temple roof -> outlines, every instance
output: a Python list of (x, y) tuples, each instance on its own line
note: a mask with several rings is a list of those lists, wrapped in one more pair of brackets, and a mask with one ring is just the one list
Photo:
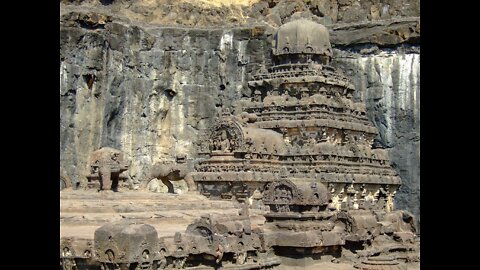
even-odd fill
[(274, 55), (307, 53), (305, 54), (319, 54), (329, 56), (333, 55), (329, 38), (329, 33), (326, 27), (313, 21), (303, 19), (292, 21), (281, 26), (276, 33), (275, 44), (273, 50)]

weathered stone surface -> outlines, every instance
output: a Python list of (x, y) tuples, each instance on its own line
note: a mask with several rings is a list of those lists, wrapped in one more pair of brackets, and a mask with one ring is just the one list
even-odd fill
[(90, 173), (87, 177), (89, 182), (93, 180), (98, 180), (100, 185), (100, 190), (110, 190), (117, 191), (120, 179), (120, 174), (123, 172), (128, 170), (128, 161), (124, 159), (124, 154), (119, 150), (107, 147), (103, 147), (91, 153), (89, 161)]
[(398, 209), (406, 209), (413, 212), (420, 224), (420, 93), (420, 56), (412, 47), (405, 52), (401, 52), (393, 50), (380, 52), (368, 55), (361, 55), (357, 53), (334, 51), (336, 55), (332, 64), (343, 69), (352, 80), (357, 90), (355, 97), (366, 102), (368, 118), (373, 122), (379, 130), (379, 136), (375, 142), (387, 148), (392, 163), (402, 179), (402, 185), (396, 196), (396, 205)]
[[(132, 16), (147, 10), (130, 11), (127, 7), (125, 15), (113, 12), (121, 5), (138, 5), (129, 1), (114, 1), (111, 5), (99, 6), (96, 1), (81, 1), (79, 6), (62, 3), (60, 32), (60, 101), (61, 107), (60, 130), (61, 165), (68, 173), (73, 182), (82, 181), (88, 171), (88, 155), (94, 150), (104, 146), (121, 149), (132, 162), (129, 173), (134, 180), (145, 181), (151, 165), (160, 160), (171, 160), (179, 153), (188, 153), (190, 158), (195, 157), (198, 134), (212, 125), (217, 106), (230, 106), (232, 101), (251, 94), (246, 86), (251, 71), (258, 69), (259, 65), (270, 63), (270, 42), (274, 24), (262, 25), (263, 16), (278, 16), (282, 23), (289, 20), (291, 15), (281, 18), (280, 7), (289, 4), (283, 1), (258, 2), (257, 18), (251, 15), (256, 26), (199, 29), (172, 27), (155, 27), (155, 23), (168, 23), (180, 25), (206, 25), (219, 27), (218, 20), (203, 18), (203, 22), (171, 21), (144, 20), (150, 15)], [(386, 50), (381, 46), (395, 46), (399, 43), (417, 43), (420, 29), (414, 0), (410, 6), (401, 1), (369, 7), (371, 20), (383, 20), (398, 16), (411, 18), (359, 23), (344, 16), (351, 1), (343, 3), (332, 1), (311, 1), (316, 10), (314, 14), (328, 26), (333, 44), (342, 50), (335, 50), (333, 65), (342, 68), (358, 90), (356, 98), (367, 102), (368, 117), (376, 123), (380, 131), (379, 143), (385, 144), (404, 184), (396, 196), (399, 209), (405, 206), (419, 218), (419, 58), (417, 52), (402, 52), (402, 48)], [(350, 52), (350, 48), (365, 43), (379, 46), (366, 46), (357, 53)], [(171, 6), (161, 6), (167, 13), (183, 14)], [(216, 16), (226, 16), (212, 6), (209, 12)], [(196, 17), (209, 17), (202, 12)], [(376, 81), (385, 84), (376, 86)], [(307, 12), (301, 16), (312, 16)], [(331, 25), (326, 22), (342, 23)], [(277, 6), (278, 12), (272, 11)]]
[[(420, 261), (415, 217), (407, 211), (393, 209), (393, 200), (401, 183), (398, 173), (391, 167), (387, 151), (402, 151), (396, 144), (392, 123), (411, 115), (405, 126), (414, 131), (417, 124), (418, 47), (398, 46), (395, 50), (382, 48), (380, 43), (361, 44), (332, 50), (327, 29), (297, 12), (300, 1), (283, 2), (286, 11), (285, 20), (293, 19), (276, 31), (274, 44), (268, 44), (272, 39), (270, 28), (248, 27), (196, 30), (175, 27), (154, 28), (113, 20), (109, 15), (70, 13), (73, 23), (66, 27), (85, 31), (79, 40), (87, 40), (80, 49), (82, 63), (74, 68), (76, 56), (62, 59), (65, 69), (88, 71), (78, 75), (91, 95), (104, 103), (99, 132), (101, 150), (94, 152), (89, 160), (93, 167), (125, 160), (123, 153), (108, 146), (115, 143), (123, 150), (129, 146), (125, 141), (125, 131), (141, 133), (143, 130), (129, 129), (138, 118), (133, 116), (125, 121), (139, 104), (129, 107), (129, 99), (112, 108), (104, 105), (128, 95), (131, 89), (147, 96), (152, 88), (165, 99), (149, 109), (167, 108), (165, 116), (158, 121), (161, 130), (148, 121), (145, 126), (160, 135), (152, 140), (152, 147), (160, 147), (161, 162), (154, 162), (149, 152), (150, 163), (135, 162), (139, 172), (133, 176), (144, 183), (153, 177), (162, 180), (171, 194), (175, 190), (169, 180), (185, 179), (191, 191), (195, 183), (204, 196), (228, 199), (220, 208), (234, 206), (237, 200), (243, 203), (238, 214), (204, 216), (189, 225), (184, 233), (178, 231), (165, 237), (166, 227), (157, 228), (170, 211), (192, 217), (201, 213), (194, 210), (214, 211), (213, 200), (204, 208), (198, 194), (192, 194), (179, 202), (160, 202), (161, 196), (143, 191), (126, 192), (121, 186), (118, 193), (72, 190), (63, 191), (62, 224), (60, 255), (61, 267), (84, 269), (100, 266), (110, 269), (157, 268), (222, 267), (234, 269), (264, 269), (281, 264), (310, 267), (319, 262), (348, 262), (361, 269), (407, 269), (407, 263)], [(209, 86), (212, 79), (218, 80), (219, 87), (213, 90), (215, 108), (207, 108), (211, 113), (202, 129), (196, 127), (190, 135), (185, 130), (185, 119), (189, 119), (187, 102), (193, 85)], [(216, 60), (214, 74), (202, 75), (202, 67), (195, 69), (198, 52), (211, 52)], [(108, 88), (112, 69), (116, 77), (129, 69), (135, 78), (125, 77), (124, 81), (137, 81), (126, 86), (121, 94), (113, 94), (121, 84)], [(262, 50), (251, 71), (245, 74), (245, 67), (252, 61), (245, 45), (256, 38)], [(364, 15), (357, 2), (340, 1), (347, 15), (356, 20)], [(219, 46), (193, 46), (189, 41), (208, 37), (212, 33)], [(84, 235), (96, 223), (102, 223), (112, 218), (124, 221), (105, 225), (95, 231), (93, 248), (91, 235)], [(118, 42), (113, 50), (109, 45), (109, 36), (115, 32), (118, 37), (127, 37), (127, 42)], [(249, 205), (263, 212), (264, 219), (250, 218)], [(148, 59), (159, 54), (168, 55), (158, 67)], [(159, 183), (151, 182), (146, 187), (155, 193), (161, 190)], [(365, 102), (376, 104), (367, 118)], [(149, 9), (137, 7), (131, 9), (150, 15)], [(123, 62), (110, 58), (115, 52)], [(342, 249), (356, 253), (353, 257), (348, 252), (343, 256)], [(150, 225), (139, 223), (141, 219), (154, 223)], [(140, 117), (147, 118), (145, 106)], [(273, 54), (264, 53), (271, 45)], [(70, 160), (66, 159), (60, 168), (67, 166)], [(332, 55), (337, 59), (331, 67)], [(228, 88), (235, 81), (236, 88)], [(410, 138), (404, 145), (412, 145)], [(67, 125), (76, 128), (78, 123)]]
[[(199, 130), (208, 128), (216, 113), (215, 107), (230, 103), (245, 94), (247, 69), (250, 62), (261, 63), (265, 53), (262, 47), (266, 42), (265, 36), (248, 40), (233, 39), (235, 30), (193, 30), (173, 28), (156, 29), (150, 35), (146, 30), (117, 23), (95, 31), (78, 28), (62, 27), (60, 76), (61, 80), (61, 161), (76, 180), (86, 174), (88, 153), (101, 146), (109, 146), (124, 150), (132, 163), (130, 174), (134, 179), (145, 180), (150, 165), (162, 159), (172, 160), (177, 153), (195, 153), (194, 142)], [(247, 58), (246, 51), (251, 41), (256, 49)], [(150, 44), (153, 34), (155, 46), (149, 49), (145, 44)]]
[(339, 46), (343, 46), (359, 44), (376, 44), (382, 46), (388, 46), (397, 45), (403, 43), (419, 43), (420, 33), (420, 22), (418, 17), (409, 17), (389, 20), (358, 23), (345, 23), (334, 25), (331, 36), (332, 42)]
[(416, 0), (389, 0), (385, 1), (371, 0), (365, 1), (339, 0), (237, 0), (233, 1), (219, 0), (139, 0), (135, 1), (123, 0), (110, 1), (104, 0), (61, 0), (61, 7), (66, 7), (80, 9), (93, 9), (111, 13), (130, 20), (144, 22), (149, 24), (205, 27), (206, 26), (237, 26), (252, 23), (266, 22), (272, 26), (277, 27), (289, 20), (291, 15), (298, 12), (317, 16), (322, 24), (328, 24), (340, 22), (344, 23), (382, 20), (400, 17), (418, 17), (420, 13), (420, 2)]

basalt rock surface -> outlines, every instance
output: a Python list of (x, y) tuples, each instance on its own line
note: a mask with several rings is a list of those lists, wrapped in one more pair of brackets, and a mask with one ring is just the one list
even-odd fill
[(174, 160), (178, 154), (185, 153), (192, 164), (197, 156), (199, 135), (211, 128), (220, 107), (230, 107), (233, 101), (252, 95), (247, 85), (253, 71), (264, 65), (271, 65), (270, 49), (274, 31), (280, 25), (297, 17), (306, 17), (325, 25), (329, 30), (334, 54), (332, 66), (343, 69), (357, 90), (353, 98), (366, 104), (367, 117), (380, 130), (375, 142), (387, 149), (394, 167), (403, 181), (396, 197), (396, 208), (409, 210), (420, 220), (419, 201), (420, 165), (419, 161), (420, 135), (419, 42), (420, 30), (418, 1), (368, 1), (357, 3), (353, 1), (250, 1), (251, 6), (226, 6), (209, 4), (205, 1), (140, 1), (61, 1), (60, 40), (60, 132), (61, 166), (73, 183), (86, 183), (85, 176), (89, 173), (88, 160), (90, 153), (103, 146), (121, 149), (132, 163), (128, 172), (135, 181), (146, 181), (152, 164), (161, 160)]

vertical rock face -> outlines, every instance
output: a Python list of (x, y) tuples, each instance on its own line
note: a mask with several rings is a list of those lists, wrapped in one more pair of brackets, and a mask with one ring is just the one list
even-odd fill
[(366, 101), (367, 107), (367, 115), (380, 131), (375, 144), (380, 145), (388, 150), (392, 164), (398, 172), (402, 180), (402, 185), (396, 197), (396, 205), (398, 209), (407, 209), (417, 216), (419, 223), (420, 211), (419, 205), (420, 197), (420, 68), (420, 57), (418, 53), (411, 52), (407, 53), (395, 51), (384, 51), (369, 55), (358, 55), (352, 58), (344, 53), (339, 57), (335, 58), (335, 65), (343, 69), (352, 80), (357, 90), (356, 95), (357, 99)]
[[(250, 27), (199, 29), (175, 27), (154, 27), (114, 20), (108, 17), (71, 12), (63, 17), (60, 27), (60, 152), (61, 164), (73, 182), (85, 181), (85, 177), (88, 173), (88, 157), (91, 152), (101, 147), (110, 147), (123, 150), (131, 162), (129, 173), (133, 179), (145, 181), (151, 165), (162, 159), (173, 160), (177, 154), (185, 153), (191, 161), (195, 158), (200, 137), (212, 125), (218, 109), (223, 105), (229, 107), (233, 101), (251, 94), (247, 84), (251, 71), (259, 69), (260, 65), (269, 65), (271, 49), (271, 36), (265, 27)], [(358, 100), (366, 101), (368, 116), (381, 132), (377, 142), (389, 150), (391, 160), (401, 176), (403, 184), (397, 195), (397, 206), (412, 211), (419, 219), (419, 145), (420, 124), (419, 69), (419, 54), (377, 50), (368, 54), (353, 54), (348, 51), (349, 42), (341, 42), (347, 28), (341, 28), (335, 36), (337, 44), (344, 46), (341, 50), (336, 50), (333, 65), (342, 69), (355, 85)]]
[(177, 154), (186, 153), (191, 160), (196, 152), (195, 146), (199, 133), (209, 127), (220, 106), (228, 106), (243, 95), (248, 95), (247, 76), (254, 65), (264, 62), (264, 56), (269, 49), (265, 36), (255, 37), (252, 29), (204, 30), (173, 28), (161, 28), (149, 33), (139, 28), (112, 23), (100, 31), (92, 31), (77, 27), (63, 27), (61, 32), (60, 93), (61, 115), (60, 124), (61, 142), (61, 163), (77, 181), (81, 181), (86, 172), (89, 153), (103, 146), (107, 146), (123, 150), (133, 163), (129, 172), (133, 178), (144, 180), (151, 164), (162, 159), (173, 159)]

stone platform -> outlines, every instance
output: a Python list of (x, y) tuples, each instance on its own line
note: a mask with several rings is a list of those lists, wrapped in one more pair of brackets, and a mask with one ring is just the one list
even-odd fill
[[(60, 192), (60, 239), (69, 238), (79, 240), (81, 246), (85, 241), (92, 242), (95, 230), (108, 222), (126, 219), (134, 220), (151, 225), (157, 230), (159, 237), (173, 237), (176, 232), (184, 232), (188, 225), (205, 214), (219, 214), (236, 215), (240, 209), (240, 205), (232, 201), (209, 199), (197, 193), (176, 194), (160, 193), (154, 193), (144, 190), (123, 190), (119, 192), (98, 192), (94, 190), (73, 190), (67, 189)], [(275, 269), (315, 269), (350, 270), (357, 269), (351, 264), (346, 262), (338, 263), (333, 263), (328, 260), (310, 261), (304, 264), (296, 262), (298, 266), (292, 266), (296, 263), (289, 264), (288, 258), (283, 258), (285, 265), (280, 265)], [(262, 227), (265, 221), (262, 210), (249, 209), (252, 227)], [(407, 265), (409, 270), (419, 269), (419, 263)]]
[[(128, 190), (117, 192), (98, 192), (94, 190), (65, 190), (60, 193), (60, 238), (73, 237), (77, 239), (93, 239), (94, 231), (99, 227), (108, 222), (124, 219), (134, 220), (151, 225), (156, 229), (160, 237), (172, 237), (178, 231), (183, 232), (190, 223), (205, 214), (236, 214), (239, 210), (239, 204), (232, 201), (214, 201), (196, 193), (178, 194), (156, 193), (139, 190)], [(264, 223), (264, 219), (259, 210), (251, 210), (252, 221), (258, 221), (257, 227)]]

